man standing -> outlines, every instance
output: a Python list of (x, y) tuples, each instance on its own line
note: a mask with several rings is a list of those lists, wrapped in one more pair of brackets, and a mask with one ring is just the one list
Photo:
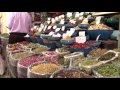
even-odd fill
[(9, 44), (14, 44), (15, 43), (24, 41), (24, 37), (28, 32), (29, 34), (30, 29), (32, 26), (32, 22), (31, 17), (28, 12), (9, 12), (7, 19), (7, 27), (10, 31), (9, 42)]

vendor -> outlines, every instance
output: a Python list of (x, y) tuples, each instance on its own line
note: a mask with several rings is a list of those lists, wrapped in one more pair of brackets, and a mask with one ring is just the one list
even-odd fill
[(13, 44), (19, 42), (25, 41), (24, 36), (28, 34), (32, 26), (32, 19), (28, 12), (9, 12), (9, 15), (7, 19), (7, 27), (10, 31), (9, 42), (9, 44)]

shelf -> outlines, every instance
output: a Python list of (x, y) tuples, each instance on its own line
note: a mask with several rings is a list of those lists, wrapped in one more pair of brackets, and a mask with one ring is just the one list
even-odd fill
[(118, 12), (96, 12), (92, 14), (95, 16), (100, 15), (113, 14), (120, 13)]

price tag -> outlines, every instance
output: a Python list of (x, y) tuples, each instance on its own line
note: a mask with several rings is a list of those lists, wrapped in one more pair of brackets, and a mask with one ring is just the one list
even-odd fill
[(99, 16), (97, 17), (96, 18), (96, 24), (100, 24), (101, 18), (103, 17)]
[(51, 37), (54, 33), (55, 32), (50, 32), (49, 34)]
[(68, 34), (70, 36), (72, 36), (75, 31), (75, 29), (73, 28), (71, 28)]
[(41, 32), (42, 30), (42, 28), (39, 28), (38, 31)]
[(57, 28), (56, 24), (54, 27), (53, 25), (53, 29), (56, 29)]
[(85, 31), (80, 31), (79, 33), (79, 37), (85, 37)]
[(58, 21), (59, 19), (58, 15), (56, 18), (55, 16), (55, 20)]
[(75, 40), (77, 43), (85, 43), (86, 41), (86, 37), (76, 37)]
[(83, 16), (84, 12), (82, 12), (81, 11), (80, 16)]
[(52, 23), (55, 23), (55, 19), (53, 17), (52, 19)]
[(77, 19), (80, 15), (79, 12), (76, 12), (75, 16)]
[(60, 31), (61, 28), (56, 28), (55, 32), (56, 32)]
[(52, 20), (50, 19), (52, 18), (48, 18), (48, 21)]
[(43, 30), (44, 32), (47, 28), (47, 25), (46, 24)]
[(48, 30), (51, 29), (52, 26), (48, 26), (47, 30), (48, 28)]
[(65, 22), (66, 21), (62, 20), (61, 19), (60, 24), (64, 24)]
[(68, 16), (69, 18), (72, 17), (72, 12), (68, 12), (67, 14), (67, 18)]
[(80, 15), (79, 20), (83, 20), (83, 18), (85, 17), (81, 16)]
[(60, 30), (64, 31), (65, 30), (65, 26), (62, 26), (62, 29)]
[(64, 18), (66, 16), (62, 14), (61, 17)]
[(50, 24), (51, 21), (47, 21), (47, 24)]

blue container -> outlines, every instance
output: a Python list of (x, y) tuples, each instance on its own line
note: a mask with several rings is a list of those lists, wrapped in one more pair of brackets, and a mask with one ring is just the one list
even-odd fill
[(51, 49), (56, 49), (57, 48), (55, 43), (48, 43), (44, 42), (44, 45)]
[(73, 28), (78, 25), (76, 24), (66, 24), (66, 26), (65, 24), (66, 28)]
[(49, 37), (48, 40), (53, 41), (60, 41), (61, 37)]
[(32, 38), (31, 36), (32, 43), (38, 43), (37, 38)]
[(24, 37), (26, 41), (31, 42), (32, 42), (31, 38), (29, 37)]
[(56, 47), (58, 48), (62, 48), (63, 47), (61, 43), (57, 42), (59, 43), (56, 43)]
[(97, 36), (100, 35), (99, 41), (100, 40), (106, 40), (110, 39), (111, 34), (112, 36), (113, 30), (87, 30), (88, 35), (90, 35), (90, 39), (92, 40), (96, 40)]
[(95, 47), (99, 47), (102, 42), (103, 41), (96, 41), (96, 42), (92, 44), (87, 44), (90, 46)]
[(90, 25), (91, 24), (78, 24), (79, 28), (84, 29), (88, 29)]
[(63, 28), (61, 27), (65, 25), (63, 24), (57, 24), (57, 28)]
[(65, 40), (61, 39), (61, 43), (65, 45), (71, 45), (76, 41), (74, 40)]
[(83, 52), (84, 53), (84, 57), (87, 57), (87, 55), (90, 54), (88, 53), (94, 49), (88, 48), (90, 49), (86, 49), (74, 48), (70, 48), (70, 51), (73, 52)]
[(39, 38), (37, 38), (37, 42), (42, 45), (44, 45), (43, 39)]
[(40, 36), (44, 39), (49, 39), (47, 38), (51, 36), (42, 35)]

